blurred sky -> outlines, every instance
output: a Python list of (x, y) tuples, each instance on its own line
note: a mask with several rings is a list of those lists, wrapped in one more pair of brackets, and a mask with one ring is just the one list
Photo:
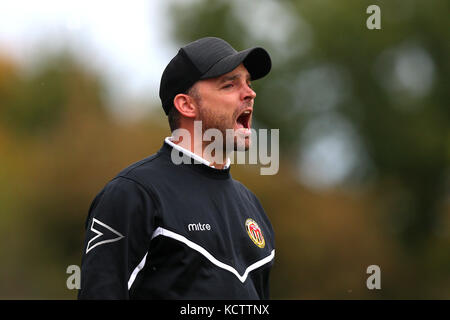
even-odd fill
[(32, 63), (37, 58), (44, 48), (57, 49), (68, 47), (73, 50), (90, 65), (104, 73), (117, 98), (124, 99), (143, 96), (157, 100), (160, 76), (165, 66), (172, 56), (176, 54), (176, 49), (170, 40), (170, 25), (166, 21), (164, 10), (164, 1), (133, 0), (129, 1), (118, 0), (112, 1), (98, 0), (94, 1), (80, 0), (66, 0), (62, 1), (52, 0), (31, 1), (23, 0), (0, 0), (0, 50), (5, 51), (25, 63)]

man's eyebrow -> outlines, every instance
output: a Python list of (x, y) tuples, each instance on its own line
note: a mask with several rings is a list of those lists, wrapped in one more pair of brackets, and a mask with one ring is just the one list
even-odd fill
[[(219, 83), (223, 83), (228, 81), (232, 81), (237, 79), (241, 77), (241, 74), (235, 74), (233, 75), (225, 76), (219, 80)], [(246, 76), (247, 80), (251, 80), (251, 78), (250, 74), (246, 74)]]

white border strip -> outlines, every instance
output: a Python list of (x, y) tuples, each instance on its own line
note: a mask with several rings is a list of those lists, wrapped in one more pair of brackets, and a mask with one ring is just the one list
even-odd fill
[(138, 265), (133, 271), (128, 282), (128, 289), (129, 291), (131, 287), (135, 280), (137, 276), (137, 275), (144, 266), (145, 265), (148, 252), (147, 252), (141, 261)]
[(202, 247), (193, 242), (189, 240), (183, 236), (168, 230), (160, 227), (158, 227), (152, 235), (152, 239), (160, 235), (168, 237), (179, 241), (184, 243), (191, 248), (195, 250), (203, 255), (210, 261), (217, 266), (228, 271), (232, 273), (243, 283), (244, 283), (248, 276), (249, 272), (250, 272), (269, 262), (274, 259), (275, 253), (273, 249), (270, 255), (254, 263), (247, 268), (242, 276), (238, 272), (237, 270), (230, 266), (218, 260)]

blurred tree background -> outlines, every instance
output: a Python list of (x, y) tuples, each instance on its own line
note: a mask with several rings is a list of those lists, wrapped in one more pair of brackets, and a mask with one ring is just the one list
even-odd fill
[[(167, 3), (167, 17), (171, 21), (174, 40), (179, 46), (203, 36), (220, 36), (239, 50), (253, 46), (262, 46), (272, 54), (273, 68), (269, 76), (256, 82), (255, 128), (280, 128), (280, 172), (273, 176), (260, 176), (258, 166), (233, 165), (232, 176), (248, 186), (260, 199), (276, 231), (277, 254), (271, 280), (273, 299), (450, 299), (450, 111), (449, 107), (450, 39), (448, 14), (450, 7), (448, 1), (275, 1), (201, 0), (180, 2), (172, 0)], [(111, 111), (106, 82), (102, 75), (88, 68), (70, 51), (50, 52), (31, 68), (22, 66), (9, 57), (0, 54), (0, 251), (3, 257), (0, 272), (0, 299), (72, 299), (77, 293), (66, 288), (66, 266), (80, 264), (85, 220), (90, 203), (99, 190), (122, 168), (156, 151), (170, 131), (159, 103), (149, 102), (147, 115), (132, 122), (115, 117)], [(381, 30), (368, 30), (366, 7), (376, 3), (381, 9)], [(381, 290), (367, 290), (367, 267), (374, 264), (381, 267)]]

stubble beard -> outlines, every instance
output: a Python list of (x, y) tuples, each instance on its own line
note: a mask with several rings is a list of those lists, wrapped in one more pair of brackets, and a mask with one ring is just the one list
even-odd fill
[[(237, 109), (233, 114), (231, 118), (227, 115), (223, 114), (217, 114), (213, 112), (209, 109), (201, 104), (200, 101), (197, 101), (198, 109), (198, 116), (197, 121), (202, 121), (202, 135), (209, 129), (216, 129), (220, 131), (222, 135), (223, 139), (223, 151), (225, 155), (228, 150), (237, 151), (246, 151), (249, 149), (250, 141), (250, 137), (245, 138), (238, 136), (237, 132), (234, 129), (237, 117), (243, 108)], [(227, 131), (231, 130), (233, 131), (233, 136), (227, 135)], [(246, 141), (248, 138), (248, 142)]]

